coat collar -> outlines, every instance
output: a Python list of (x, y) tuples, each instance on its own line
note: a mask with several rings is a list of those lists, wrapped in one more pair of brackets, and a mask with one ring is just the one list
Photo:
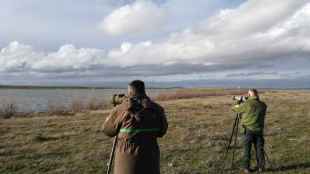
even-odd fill
[(251, 100), (258, 100), (258, 97), (256, 96), (249, 96), (248, 99)]

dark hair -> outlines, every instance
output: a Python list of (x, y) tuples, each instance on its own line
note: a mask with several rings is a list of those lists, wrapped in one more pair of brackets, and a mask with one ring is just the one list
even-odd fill
[(146, 94), (145, 90), (145, 86), (143, 81), (139, 80), (135, 80), (131, 82), (130, 81), (129, 86), (134, 90), (135, 94), (135, 95), (142, 96)]
[(256, 96), (258, 96), (258, 92), (257, 89), (253, 88), (248, 90), (252, 92), (254, 92), (252, 93)]

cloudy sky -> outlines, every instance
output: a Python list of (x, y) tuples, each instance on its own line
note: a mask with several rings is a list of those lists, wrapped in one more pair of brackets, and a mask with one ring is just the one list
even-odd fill
[(255, 87), (310, 87), (310, 4), (309, 0), (181, 0), (40, 0), (1, 0), (0, 12), (0, 84), (39, 85), (101, 85), (125, 82), (134, 79), (142, 79), (154, 84), (165, 83), (173, 85), (198, 86), (228, 86), (245, 85)]

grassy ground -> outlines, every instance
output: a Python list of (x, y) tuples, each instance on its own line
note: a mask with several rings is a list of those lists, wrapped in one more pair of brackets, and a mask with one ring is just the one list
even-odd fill
[[(109, 111), (97, 111), (88, 113), (78, 114), (74, 116), (58, 116), (4, 119), (0, 120), (0, 173), (18, 173), (22, 174), (43, 173), (99, 173), (104, 173), (112, 143), (112, 139), (107, 138), (100, 130), (101, 125)], [(242, 152), (241, 143), (241, 138), (239, 138), (239, 145), (235, 147), (236, 153), (235, 167), (230, 170), (230, 159), (223, 161), (225, 145), (228, 139), (235, 116), (230, 110), (232, 103), (230, 95), (220, 95), (201, 98), (171, 100), (160, 103), (166, 108), (169, 124), (169, 130), (166, 136), (160, 140), (161, 152), (161, 169), (163, 174), (186, 174), (231, 173), (240, 173), (238, 169)], [(261, 98), (269, 105), (266, 123), (266, 149), (273, 166), (268, 165), (268, 173), (282, 174), (310, 173), (310, 92), (304, 91), (266, 91)]]

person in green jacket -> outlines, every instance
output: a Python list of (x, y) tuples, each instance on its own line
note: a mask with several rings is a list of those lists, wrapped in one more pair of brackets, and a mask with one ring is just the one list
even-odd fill
[(255, 89), (250, 89), (248, 92), (248, 99), (243, 103), (238, 104), (233, 106), (232, 110), (237, 113), (241, 113), (241, 124), (244, 129), (244, 159), (243, 163), (244, 173), (250, 173), (251, 148), (253, 143), (255, 148), (257, 165), (259, 172), (263, 171), (265, 166), (264, 145), (264, 139), (263, 134), (264, 128), (265, 118), (267, 107), (267, 105), (259, 99), (258, 91)]

